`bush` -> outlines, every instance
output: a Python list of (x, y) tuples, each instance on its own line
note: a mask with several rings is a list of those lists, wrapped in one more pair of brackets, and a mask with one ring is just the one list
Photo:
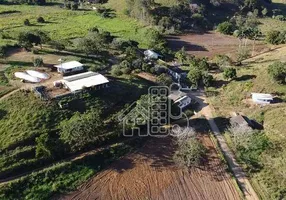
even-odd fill
[(113, 67), (112, 65), (111, 74), (114, 76), (119, 76), (123, 74), (123, 72), (121, 70), (120, 66), (116, 65), (114, 65)]
[(30, 26), (31, 25), (29, 20), (27, 19), (24, 20), (24, 25), (26, 26)]
[(232, 62), (230, 58), (226, 55), (217, 55), (213, 58), (215, 59), (213, 60), (216, 64), (216, 65), (222, 69), (230, 65), (231, 65)]
[(229, 22), (222, 22), (224, 23), (220, 23), (217, 28), (217, 31), (223, 34), (230, 35), (232, 35), (233, 31), (233, 25)]
[(168, 74), (163, 73), (157, 77), (157, 82), (162, 85), (166, 86), (170, 86), (172, 83), (173, 82), (172, 79)]
[(209, 87), (210, 87), (214, 79), (213, 76), (207, 73), (204, 73), (202, 77), (202, 78), (204, 85), (204, 86)]
[(52, 41), (49, 43), (51, 46), (51, 47), (59, 51), (63, 51), (65, 49), (65, 45), (62, 43), (58, 41)]
[(34, 59), (33, 63), (35, 67), (42, 67), (44, 63), (43, 64), (43, 59), (40, 57), (38, 57)]
[(43, 17), (38, 17), (37, 20), (38, 23), (45, 23), (45, 21)]
[(236, 69), (231, 67), (232, 68), (228, 68), (224, 69), (223, 75), (225, 79), (230, 80), (237, 77)]
[(201, 79), (201, 71), (197, 68), (195, 67), (191, 67), (191, 68), (187, 76), (190, 81), (192, 85), (197, 87), (199, 83), (199, 82)]
[(286, 83), (286, 64), (278, 61), (279, 62), (272, 63), (274, 64), (269, 65), (268, 69), (268, 73), (272, 78), (272, 79), (281, 84), (284, 83)]
[(92, 142), (97, 141), (95, 140), (99, 137), (98, 136), (103, 134), (102, 130), (103, 126), (101, 119), (97, 110), (92, 110), (83, 114), (77, 113), (68, 120), (65, 120), (61, 122), (60, 127), (61, 131), (60, 132), (60, 137), (63, 142), (69, 145), (72, 151), (75, 151), (80, 150), (85, 148)]
[(286, 17), (282, 15), (279, 15), (275, 16), (275, 19), (282, 21), (285, 21), (286, 19)]
[(274, 45), (282, 44), (286, 43), (286, 32), (282, 31), (282, 32), (275, 30), (268, 32), (266, 36), (266, 41), (271, 44), (276, 44)]
[(202, 159), (206, 152), (205, 148), (199, 141), (196, 137), (196, 133), (193, 129), (189, 128), (180, 128), (177, 130), (173, 131), (174, 136), (175, 135), (176, 139), (176, 143), (178, 147), (173, 157), (174, 161), (180, 166), (187, 166), (185, 167), (197, 166), (201, 164)]

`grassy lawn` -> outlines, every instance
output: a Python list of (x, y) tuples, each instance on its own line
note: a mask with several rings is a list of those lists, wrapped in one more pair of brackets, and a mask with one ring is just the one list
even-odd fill
[[(94, 11), (85, 11), (81, 10), (77, 11), (72, 11), (63, 9), (57, 6), (40, 6), (18, 5), (0, 5), (0, 11), (16, 10), (21, 12), (16, 13), (1, 15), (0, 25), (5, 35), (7, 35), (13, 39), (16, 38), (20, 31), (39, 29), (47, 32), (52, 39), (61, 40), (71, 39), (83, 36), (87, 34), (89, 28), (96, 26), (110, 32), (115, 35), (122, 38), (135, 40), (139, 42), (142, 48), (148, 46), (148, 29), (135, 20), (122, 16), (116, 17), (111, 19), (109, 18), (102, 18)], [(46, 23), (37, 23), (36, 21), (39, 16), (42, 16), (46, 21)], [(10, 43), (12, 40), (0, 39), (0, 44)], [(23, 23), (25, 19), (29, 19), (31, 26), (24, 26)]]
[[(211, 88), (216, 92), (213, 96), (209, 98), (213, 106), (215, 107), (217, 116), (229, 116), (231, 112), (242, 112), (251, 119), (255, 119), (257, 122), (262, 123), (264, 127), (263, 131), (271, 143), (271, 146), (261, 154), (260, 161), (264, 168), (257, 172), (250, 172), (250, 176), (258, 191), (262, 192), (261, 197), (264, 199), (281, 199), (285, 198), (285, 178), (284, 174), (286, 170), (285, 166), (286, 160), (286, 137), (285, 133), (286, 125), (286, 103), (282, 103), (278, 105), (274, 105), (262, 107), (246, 104), (243, 100), (250, 97), (251, 92), (270, 93), (278, 94), (281, 99), (285, 101), (286, 99), (286, 85), (280, 85), (272, 81), (267, 72), (268, 65), (278, 60), (285, 61), (286, 48), (284, 48), (267, 53), (245, 61), (243, 67), (237, 67), (238, 78), (217, 89)], [(216, 80), (223, 80), (222, 74), (216, 74)], [(231, 144), (230, 138), (227, 134), (226, 137)]]

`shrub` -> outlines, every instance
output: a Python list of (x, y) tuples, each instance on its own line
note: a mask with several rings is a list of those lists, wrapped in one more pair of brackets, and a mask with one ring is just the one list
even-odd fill
[(272, 78), (272, 79), (281, 84), (284, 83), (286, 83), (286, 64), (278, 61), (279, 62), (272, 63), (274, 64), (269, 65), (268, 69), (268, 73)]
[(230, 65), (231, 65), (232, 62), (230, 58), (226, 55), (217, 55), (213, 58), (215, 59), (213, 60), (216, 64), (218, 66), (222, 69)]
[(231, 67), (232, 68), (228, 68), (224, 69), (223, 75), (225, 79), (230, 80), (237, 77), (236, 69)]
[(33, 63), (35, 67), (42, 67), (44, 63), (43, 64), (43, 59), (40, 57), (38, 57), (34, 59)]
[(173, 82), (172, 79), (168, 74), (163, 73), (157, 77), (157, 82), (162, 85), (166, 86), (170, 86), (172, 83)]
[(31, 25), (29, 20), (27, 19), (24, 20), (24, 25), (26, 26), (30, 26)]
[(233, 33), (233, 25), (229, 22), (222, 22), (224, 23), (220, 23), (217, 28), (217, 31), (223, 34), (230, 35)]
[(103, 134), (102, 131), (103, 126), (102, 123), (101, 119), (97, 110), (92, 110), (83, 114), (77, 113), (71, 118), (68, 120), (62, 121), (60, 125), (60, 137), (63, 142), (69, 145), (72, 151), (75, 151), (80, 150), (86, 148), (90, 143), (95, 141), (99, 135)]
[(191, 67), (191, 68), (187, 76), (193, 86), (198, 86), (199, 82), (201, 78), (201, 72), (198, 68), (194, 67)]
[(241, 65), (241, 62), (246, 59), (250, 56), (250, 50), (246, 47), (240, 47), (237, 52), (237, 59), (238, 65)]
[(51, 47), (59, 51), (61, 51), (65, 49), (65, 45), (62, 43), (58, 41), (52, 41), (49, 43), (51, 46)]
[(38, 23), (45, 23), (45, 21), (43, 17), (38, 17), (37, 20)]
[(202, 159), (206, 152), (205, 148), (199, 141), (195, 136), (196, 136), (196, 132), (191, 128), (178, 128), (178, 130), (174, 130), (173, 133), (176, 138), (176, 143), (178, 147), (178, 148), (175, 152), (173, 158), (175, 162), (176, 163), (180, 166), (187, 166), (185, 167), (197, 166), (201, 164)]
[(214, 78), (213, 77), (213, 76), (207, 73), (204, 73), (202, 77), (202, 78), (204, 85), (204, 86), (209, 87), (210, 87), (212, 83)]
[(111, 73), (113, 76), (119, 76), (123, 74), (120, 68), (121, 67), (117, 65), (113, 65), (115, 66), (112, 66)]
[(286, 17), (282, 15), (279, 15), (275, 16), (275, 19), (282, 21), (285, 21), (286, 19)]
[(284, 44), (286, 41), (286, 32), (283, 32), (282, 30), (282, 32), (275, 30), (268, 32), (266, 36), (266, 41), (269, 43), (277, 45), (280, 44)]

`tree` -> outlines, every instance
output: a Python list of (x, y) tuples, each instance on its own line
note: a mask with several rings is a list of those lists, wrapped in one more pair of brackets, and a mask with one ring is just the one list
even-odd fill
[(56, 49), (58, 51), (63, 51), (65, 49), (65, 45), (59, 41), (52, 41), (48, 44), (50, 44), (52, 48)]
[(181, 64), (183, 64), (187, 61), (188, 57), (188, 56), (185, 50), (185, 47), (183, 47), (177, 52), (176, 52), (175, 56)]
[(26, 26), (30, 26), (31, 25), (29, 20), (27, 19), (24, 20), (24, 25)]
[(112, 65), (111, 74), (114, 76), (119, 76), (123, 74), (122, 70), (121, 72), (121, 67), (118, 65), (114, 65), (113, 67)]
[(229, 22), (222, 22), (224, 23), (220, 23), (217, 28), (217, 31), (223, 34), (230, 35), (233, 33), (233, 25)]
[(53, 158), (61, 157), (64, 152), (64, 147), (58, 138), (51, 137), (48, 133), (45, 133), (36, 138), (36, 157), (39, 158)]
[(203, 79), (204, 86), (208, 87), (211, 86), (212, 83), (214, 79), (213, 76), (207, 73), (204, 73), (202, 76), (202, 81)]
[(213, 58), (215, 59), (213, 60), (216, 64), (218, 66), (222, 69), (230, 65), (231, 65), (232, 62), (230, 58), (226, 55), (217, 55)]
[(282, 32), (275, 30), (273, 30), (269, 32), (266, 35), (266, 41), (269, 43), (277, 45), (280, 44), (286, 43), (286, 32)]
[(261, 12), (264, 18), (265, 17), (266, 17), (268, 13), (268, 12), (267, 8), (264, 8)]
[(190, 81), (192, 85), (197, 87), (199, 83), (199, 82), (201, 79), (201, 70), (200, 70), (196, 67), (191, 67), (191, 68), (187, 76)]
[(272, 79), (278, 83), (283, 84), (281, 83), (286, 83), (286, 63), (283, 63), (278, 61), (268, 66), (268, 73), (272, 78)]
[(68, 120), (62, 121), (60, 124), (60, 137), (62, 141), (70, 146), (71, 150), (74, 151), (80, 150), (84, 148), (89, 144), (97, 140), (98, 136), (102, 134), (103, 123), (99, 115), (98, 111), (94, 110), (82, 114), (78, 113), (77, 113), (71, 118)]
[(166, 86), (170, 86), (172, 83), (173, 82), (172, 79), (168, 74), (163, 73), (157, 77), (157, 82), (162, 85)]
[(20, 32), (19, 36), (18, 37), (18, 41), (20, 46), (24, 47), (26, 50), (30, 50), (33, 46), (33, 44), (36, 46), (40, 44), (41, 44), (41, 38), (37, 35), (34, 34), (30, 32)]
[(237, 59), (238, 65), (241, 65), (241, 62), (249, 57), (250, 53), (249, 54), (249, 49), (246, 47), (240, 47), (238, 50), (237, 55)]
[(206, 152), (205, 148), (199, 141), (196, 137), (196, 133), (193, 129), (188, 127), (189, 128), (180, 128), (177, 130), (173, 130), (173, 135), (175, 139), (175, 144), (177, 145), (177, 149), (174, 154), (173, 158), (175, 162), (176, 163), (180, 166), (190, 167), (193, 166), (199, 166), (201, 163), (202, 159)]
[(137, 58), (137, 52), (135, 47), (130, 46), (126, 48), (125, 51), (126, 56), (125, 54), (125, 60), (129, 61), (130, 62), (131, 62)]
[(40, 57), (38, 57), (34, 59), (33, 62), (34, 66), (37, 67), (42, 67), (44, 63), (43, 64), (43, 59)]
[(43, 17), (38, 17), (37, 20), (38, 23), (45, 23), (45, 21)]
[(229, 68), (225, 68), (223, 74), (224, 78), (228, 80), (231, 80), (237, 77), (236, 69), (231, 67)]

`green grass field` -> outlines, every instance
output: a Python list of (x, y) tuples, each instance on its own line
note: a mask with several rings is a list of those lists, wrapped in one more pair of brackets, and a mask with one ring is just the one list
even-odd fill
[[(286, 99), (286, 85), (280, 85), (272, 81), (267, 72), (267, 67), (275, 61), (286, 61), (285, 52), (286, 54), (286, 47), (246, 60), (243, 67), (237, 67), (238, 73), (238, 78), (226, 84), (222, 87), (214, 90), (219, 94), (209, 98), (216, 111), (217, 117), (229, 116), (231, 112), (242, 112), (251, 119), (254, 119), (258, 122), (263, 124), (265, 133), (272, 145), (260, 155), (260, 161), (263, 166), (262, 170), (256, 173), (250, 173), (253, 182), (255, 186), (261, 193), (261, 197), (264, 199), (281, 199), (285, 198), (285, 176), (283, 176), (286, 170), (286, 145), (286, 136), (285, 132), (286, 128), (286, 102), (276, 105), (274, 104), (270, 106), (262, 107), (246, 104), (244, 100), (251, 97), (251, 92), (270, 93), (278, 94), (279, 98), (285, 101)], [(222, 74), (216, 74), (216, 80), (223, 80)]]
[[(148, 43), (148, 28), (144, 26), (135, 20), (120, 15), (120, 16), (111, 19), (109, 18), (102, 18), (94, 11), (74, 11), (66, 10), (57, 6), (45, 6), (13, 5), (0, 5), (0, 11), (16, 10), (21, 12), (16, 13), (1, 15), (0, 26), (2, 30), (2, 34), (15, 39), (21, 31), (39, 29), (47, 32), (52, 39), (61, 40), (71, 39), (85, 36), (87, 33), (89, 28), (96, 26), (117, 36), (126, 39), (130, 39), (138, 41), (141, 47), (146, 47)], [(0, 39), (0, 44), (9, 44), (14, 41), (4, 39)], [(36, 19), (41, 16), (48, 22), (44, 23), (37, 23)], [(31, 26), (24, 26), (23, 22), (25, 19), (29, 19)]]

